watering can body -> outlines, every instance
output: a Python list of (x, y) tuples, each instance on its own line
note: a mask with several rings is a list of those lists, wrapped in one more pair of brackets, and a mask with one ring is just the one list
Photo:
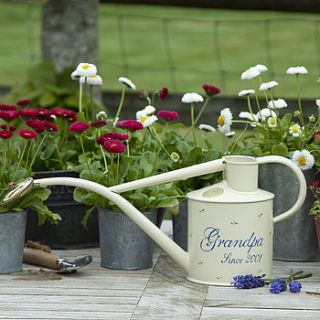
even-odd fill
[(224, 180), (223, 182), (188, 194), (188, 246), (190, 258), (188, 277), (191, 281), (215, 285), (229, 285), (235, 275), (250, 274), (272, 276), (273, 212), (273, 194), (259, 189), (254, 192), (238, 192), (231, 189)]
[[(306, 184), (304, 176), (299, 168), (291, 161), (285, 158), (277, 156), (269, 156), (258, 158), (243, 156), (227, 156), (220, 159), (115, 186), (109, 188), (94, 182), (77, 178), (48, 178), (35, 180), (29, 179), (20, 184), (5, 197), (2, 202), (6, 203), (24, 195), (31, 190), (30, 185), (35, 186), (65, 185), (83, 188), (97, 193), (113, 202), (160, 246), (174, 260), (187, 271), (189, 280), (201, 283), (217, 285), (230, 285), (234, 276), (242, 274), (250, 274), (272, 276), (272, 248), (273, 224), (291, 217), (303, 205), (306, 194)], [(128, 201), (120, 195), (120, 193), (153, 185), (207, 174), (219, 171), (223, 171), (224, 180), (218, 184), (188, 193), (188, 253), (183, 250), (159, 229)], [(273, 194), (269, 192), (258, 189), (258, 164), (276, 162), (288, 166), (296, 176), (300, 185), (299, 194), (293, 207), (273, 219)]]

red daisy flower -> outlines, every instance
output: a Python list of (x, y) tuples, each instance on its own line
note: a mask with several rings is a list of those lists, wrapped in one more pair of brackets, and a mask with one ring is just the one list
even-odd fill
[(25, 108), (27, 109), (23, 109), (18, 111), (18, 115), (24, 117), (28, 118), (32, 118), (37, 117), (38, 113), (37, 109), (35, 108)]
[(106, 125), (108, 122), (105, 120), (99, 120), (95, 121), (92, 121), (91, 124), (92, 127), (100, 127)]
[(159, 96), (161, 100), (162, 100), (166, 99), (169, 93), (169, 91), (167, 87), (163, 87), (159, 92)]
[(158, 116), (163, 119), (168, 120), (175, 120), (179, 119), (179, 115), (178, 113), (174, 111), (165, 110), (161, 110), (158, 112)]
[(27, 121), (26, 120), (26, 124), (30, 127), (32, 128), (37, 132), (43, 132), (46, 128), (45, 124), (43, 123), (45, 122), (37, 119), (31, 119)]
[(37, 138), (37, 133), (32, 130), (27, 129), (23, 129), (18, 132), (18, 135), (25, 139), (33, 139)]
[(77, 133), (81, 133), (85, 131), (90, 128), (89, 124), (85, 122), (83, 122), (77, 121), (79, 122), (75, 122), (70, 125), (68, 129), (69, 132)]
[(119, 121), (116, 123), (116, 127), (130, 130), (134, 131), (138, 130), (142, 130), (144, 128), (142, 123), (136, 120), (132, 120), (130, 119), (128, 120), (123, 120)]
[(106, 133), (97, 138), (96, 137), (96, 142), (102, 145), (107, 141), (112, 140), (127, 140), (129, 138), (128, 134), (124, 134), (117, 132), (109, 132), (111, 133)]
[(319, 186), (320, 182), (319, 178), (318, 180), (316, 180), (312, 181), (311, 185), (312, 187), (316, 187)]
[(23, 107), (28, 105), (32, 102), (30, 101), (32, 100), (26, 99), (22, 100), (19, 100), (16, 104), (19, 106)]
[(37, 112), (37, 116), (41, 118), (50, 118), (51, 113), (48, 109), (44, 108), (36, 108)]
[(212, 85), (206, 83), (202, 85), (202, 87), (208, 96), (211, 96), (216, 95), (222, 92), (221, 91), (219, 88), (218, 88)]
[(18, 116), (18, 112), (15, 110), (3, 110), (5, 111), (0, 111), (0, 118), (4, 119), (6, 121), (11, 121), (17, 118)]
[(51, 110), (51, 114), (57, 116), (55, 117), (59, 117), (74, 118), (76, 116), (76, 112), (72, 110), (61, 108), (54, 108)]
[(44, 122), (44, 126), (50, 131), (57, 132), (59, 131), (58, 127), (54, 124), (47, 121), (42, 121)]
[(0, 133), (0, 138), (5, 139), (10, 139), (8, 138), (12, 137), (13, 133), (11, 131), (7, 130), (1, 130)]
[(0, 104), (0, 110), (16, 110), (16, 106), (12, 105)]
[(9, 125), (9, 126), (5, 124), (1, 124), (3, 125), (0, 125), (0, 128), (4, 130), (9, 130), (13, 132), (17, 129), (16, 128), (14, 125)]
[(107, 141), (103, 144), (103, 148), (108, 152), (113, 153), (121, 153), (125, 152), (126, 149), (124, 144), (120, 141), (112, 139)]

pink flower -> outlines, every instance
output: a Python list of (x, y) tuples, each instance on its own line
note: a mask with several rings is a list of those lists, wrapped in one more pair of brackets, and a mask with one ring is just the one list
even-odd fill
[(59, 130), (57, 126), (54, 124), (47, 121), (43, 121), (46, 128), (50, 131), (57, 132)]
[(319, 129), (315, 130), (315, 131), (311, 133), (310, 138), (314, 137), (319, 134), (320, 134), (320, 129)]
[(25, 108), (27, 109), (23, 109), (18, 111), (18, 115), (24, 117), (29, 118), (33, 118), (37, 116), (38, 114), (38, 110), (35, 108)]
[(119, 121), (116, 123), (116, 127), (125, 129), (133, 131), (140, 130), (142, 130), (144, 128), (142, 123), (136, 120), (132, 120), (130, 119), (128, 120), (123, 120)]
[(161, 100), (162, 100), (166, 99), (169, 93), (169, 91), (167, 87), (163, 87), (159, 92), (159, 96)]
[(16, 106), (12, 105), (0, 104), (0, 110), (16, 110)]
[(37, 112), (37, 116), (43, 118), (50, 118), (51, 113), (48, 109), (44, 108), (36, 108)]
[(315, 187), (319, 186), (320, 182), (319, 178), (318, 180), (316, 180), (312, 181), (311, 186), (315, 188)]
[(4, 130), (9, 130), (13, 132), (17, 129), (16, 128), (14, 125), (9, 125), (9, 126), (5, 124), (1, 124), (3, 125), (0, 125), (0, 128)]
[(37, 138), (37, 133), (32, 130), (27, 129), (23, 129), (18, 132), (18, 135), (25, 139), (33, 139)]
[(111, 133), (106, 133), (97, 138), (96, 137), (96, 142), (102, 145), (107, 141), (112, 140), (126, 140), (130, 137), (126, 134), (124, 134), (117, 132), (109, 132)]
[(73, 123), (69, 126), (68, 131), (70, 132), (77, 133), (81, 133), (85, 131), (90, 128), (89, 124), (85, 122), (82, 122), (78, 121)]
[(0, 118), (4, 119), (6, 121), (11, 121), (17, 118), (18, 116), (18, 112), (15, 110), (3, 110), (5, 111), (0, 111)]
[(0, 138), (3, 139), (10, 139), (8, 138), (12, 137), (13, 133), (11, 131), (7, 130), (1, 130), (0, 133)]
[(165, 110), (161, 110), (158, 112), (158, 116), (163, 119), (168, 120), (175, 120), (179, 119), (179, 115), (178, 113), (174, 111)]
[(120, 141), (112, 139), (107, 141), (103, 144), (103, 148), (108, 152), (113, 153), (121, 153), (125, 152), (126, 149), (124, 144)]
[(45, 131), (46, 127), (45, 126), (44, 121), (43, 121), (36, 119), (31, 119), (27, 121), (26, 120), (26, 124), (30, 127), (34, 129), (35, 131), (39, 133)]
[(100, 127), (106, 125), (108, 122), (105, 120), (99, 120), (95, 121), (92, 121), (91, 124), (92, 127)]
[(23, 107), (28, 105), (32, 102), (30, 101), (32, 100), (26, 99), (22, 100), (19, 100), (16, 104), (19, 106)]
[(52, 115), (55, 115), (57, 117), (63, 117), (71, 119), (75, 119), (76, 115), (76, 112), (72, 110), (61, 108), (54, 108), (50, 110)]
[(208, 96), (211, 96), (219, 94), (221, 91), (220, 89), (212, 85), (206, 83), (202, 85), (202, 87)]

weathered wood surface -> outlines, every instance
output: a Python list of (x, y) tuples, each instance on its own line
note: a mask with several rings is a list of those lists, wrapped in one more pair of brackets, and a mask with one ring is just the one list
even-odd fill
[(250, 290), (239, 290), (229, 287), (216, 287), (193, 283), (185, 279), (186, 272), (177, 266), (165, 253), (157, 251), (154, 257), (155, 268), (137, 271), (118, 271), (101, 268), (99, 250), (97, 249), (55, 251), (55, 254), (71, 258), (84, 253), (89, 253), (93, 255), (93, 263), (74, 274), (65, 275), (57, 274), (50, 270), (24, 265), (24, 272), (0, 276), (0, 319), (66, 319), (70, 320), (83, 319), (130, 319), (134, 320), (173, 319), (183, 320), (194, 319), (206, 320), (213, 319), (239, 320), (304, 319), (320, 319), (320, 262), (310, 263), (304, 263), (274, 262), (274, 277), (288, 275), (291, 269), (297, 271), (302, 269), (313, 273), (313, 277), (303, 280), (303, 288), (301, 293), (294, 294), (287, 291), (277, 295), (269, 293), (268, 287)]

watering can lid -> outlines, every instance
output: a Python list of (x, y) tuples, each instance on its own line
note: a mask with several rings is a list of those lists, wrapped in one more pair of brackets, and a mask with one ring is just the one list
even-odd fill
[(224, 181), (217, 184), (197, 190), (188, 193), (186, 198), (190, 199), (204, 202), (221, 203), (248, 203), (265, 201), (270, 200), (274, 198), (274, 194), (264, 190), (258, 189), (253, 192), (242, 192), (234, 190), (229, 187), (225, 181)]

